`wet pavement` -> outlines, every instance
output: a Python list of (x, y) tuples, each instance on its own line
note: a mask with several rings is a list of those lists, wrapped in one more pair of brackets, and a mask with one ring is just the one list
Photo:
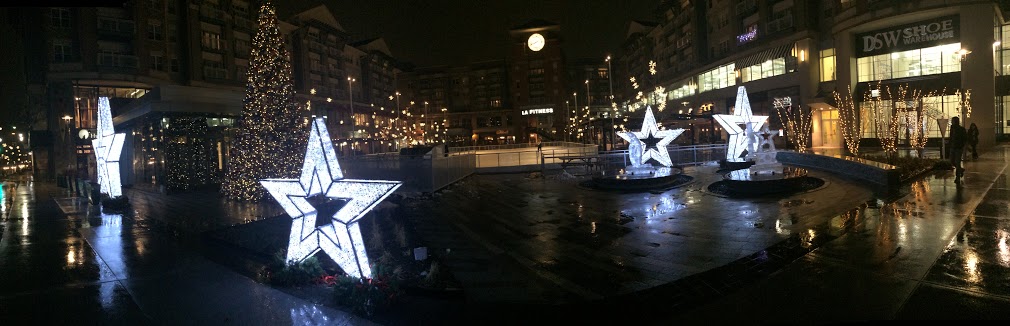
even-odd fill
[[(350, 313), (312, 303), (269, 287), (205, 258), (199, 246), (146, 216), (144, 206), (139, 204), (135, 213), (119, 214), (100, 213), (93, 206), (83, 210), (65, 197), (67, 192), (50, 184), (20, 180), (3, 182), (3, 219), (0, 243), (0, 320), (5, 324), (117, 324), (136, 325), (159, 324), (184, 325), (219, 324), (259, 325), (302, 325), (306, 324), (367, 325), (371, 323)], [(71, 214), (64, 214), (60, 207), (73, 209)], [(171, 212), (160, 206), (159, 211)]]
[[(1008, 319), (1010, 310), (1010, 190), (1005, 173), (1010, 147), (1000, 146), (967, 163), (963, 187), (954, 186), (952, 171), (931, 172), (889, 198), (880, 198), (861, 184), (813, 170), (809, 175), (826, 180), (824, 187), (783, 198), (733, 199), (706, 192), (706, 186), (722, 178), (711, 165), (684, 169), (696, 179), (688, 185), (664, 191), (633, 193), (608, 192), (586, 189), (565, 175), (506, 174), (472, 176), (428, 199), (412, 200), (408, 216), (431, 251), (438, 252), (454, 276), (463, 285), (467, 312), (457, 318), (428, 319), (402, 315), (404, 323), (425, 324), (425, 320), (555, 320), (649, 324), (744, 321), (762, 323), (910, 319)], [(205, 193), (166, 195), (151, 189), (127, 189), (133, 208), (125, 214), (100, 213), (53, 184), (22, 178), (3, 181), (0, 211), (0, 321), (16, 324), (370, 324), (369, 320), (259, 284), (243, 271), (220, 261), (220, 249), (190, 236), (280, 214), (274, 204), (232, 204)]]

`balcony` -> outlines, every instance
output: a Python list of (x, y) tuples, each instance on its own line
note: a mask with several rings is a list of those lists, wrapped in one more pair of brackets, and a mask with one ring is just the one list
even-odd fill
[(309, 42), (308, 40), (308, 46), (310, 50), (311, 51), (319, 53), (326, 53), (326, 50), (322, 43), (321, 43), (317, 41), (310, 40)]
[(231, 15), (224, 11), (219, 9), (207, 6), (202, 6), (200, 9), (201, 17), (214, 22), (221, 24), (227, 23), (230, 19)]
[(138, 65), (138, 60), (136, 56), (130, 55), (103, 53), (99, 53), (97, 56), (97, 60), (96, 64), (100, 67), (130, 69), (136, 69)]
[(256, 29), (257, 27), (251, 20), (242, 16), (235, 15), (234, 20), (234, 27), (239, 29), (252, 31)]
[(215, 67), (203, 67), (204, 73), (204, 79), (220, 79), (222, 80), (227, 79), (228, 72), (227, 74), (227, 69)]
[(98, 22), (97, 31), (102, 34), (118, 36), (132, 37), (135, 32), (135, 25), (134, 21), (108, 17), (98, 17)]
[(793, 22), (792, 15), (789, 15), (773, 20), (769, 22), (766, 29), (767, 29), (768, 34), (777, 33), (775, 32), (791, 29), (793, 26)]
[(735, 8), (735, 11), (738, 16), (748, 16), (756, 12), (758, 8), (755, 0), (746, 0), (738, 3)]

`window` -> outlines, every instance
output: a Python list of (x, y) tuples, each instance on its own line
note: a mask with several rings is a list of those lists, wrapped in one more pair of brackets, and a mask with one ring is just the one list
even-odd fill
[(248, 66), (238, 65), (236, 67), (236, 80), (241, 81), (239, 82), (246, 81), (247, 77), (247, 72)]
[(820, 51), (820, 82), (832, 81), (836, 79), (836, 74), (835, 67), (836, 63), (835, 52), (835, 48), (823, 50)]
[(608, 79), (608, 69), (604, 68), (600, 68), (597, 70), (597, 74), (599, 78), (604, 79)]
[(778, 59), (768, 60), (762, 63), (743, 68), (740, 72), (741, 78), (741, 82), (746, 82), (785, 74), (785, 58), (776, 58)]
[(207, 31), (203, 31), (202, 43), (205, 49), (206, 48), (217, 50), (221, 50), (221, 43), (220, 34), (215, 33)]
[(161, 41), (164, 39), (162, 22), (156, 21), (149, 21), (148, 26), (148, 39), (152, 40)]
[(736, 81), (735, 76), (735, 63), (730, 63), (705, 72), (699, 75), (699, 84), (700, 88), (699, 92), (705, 92), (711, 90), (719, 89), (735, 85)]
[(204, 77), (208, 79), (227, 79), (227, 71), (224, 66), (223, 62), (204, 60)]
[(858, 81), (863, 82), (911, 77), (960, 71), (960, 43), (954, 43), (939, 46), (858, 58), (857, 62), (858, 72)]
[(57, 28), (70, 28), (70, 10), (67, 8), (52, 8), (50, 11), (50, 22), (52, 27)]
[(156, 53), (152, 52), (150, 55), (151, 69), (159, 71), (165, 71), (167, 67), (166, 66), (166, 61), (164, 55), (160, 53)]
[(169, 23), (167, 27), (167, 38), (169, 42), (176, 42), (177, 40), (178, 31), (177, 29), (177, 25), (173, 23)]
[(72, 44), (70, 40), (66, 39), (53, 40), (53, 62), (68, 62), (73, 61)]
[(172, 57), (169, 61), (170, 65), (170, 71), (176, 73), (180, 71), (180, 63), (178, 58), (177, 58)]
[(248, 40), (237, 39), (235, 42), (235, 50), (236, 54), (242, 54), (240, 55), (246, 56), (250, 54), (251, 50), (250, 45)]

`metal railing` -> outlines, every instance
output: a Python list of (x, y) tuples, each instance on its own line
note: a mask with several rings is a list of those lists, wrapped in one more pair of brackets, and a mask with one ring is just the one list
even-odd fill
[[(519, 143), (515, 144), (493, 145), (466, 146), (450, 147), (450, 152), (465, 151), (501, 150), (506, 149), (529, 148), (535, 148), (539, 145), (536, 143)], [(582, 147), (588, 144), (560, 141), (551, 141), (549, 142), (542, 142), (542, 147)], [(597, 145), (591, 145), (595, 147)]]
[[(484, 152), (491, 150), (474, 150), (476, 158), (476, 168), (483, 168), (508, 167), (514, 166), (533, 165), (539, 166), (541, 163), (542, 156), (576, 156), (593, 155), (597, 154), (598, 146), (594, 144), (587, 144), (567, 143), (565, 147), (558, 148), (558, 145), (550, 146), (545, 141), (543, 150), (537, 150), (535, 145), (531, 147), (514, 147), (519, 150), (496, 152)], [(545, 163), (561, 163), (561, 160), (555, 159), (548, 159)], [(494, 150), (503, 150), (509, 148), (497, 148)]]
[[(705, 145), (692, 145), (688, 146), (676, 145), (671, 145), (667, 147), (673, 165), (677, 166), (694, 165), (717, 161), (725, 158), (727, 145), (725, 144), (707, 144)], [(599, 153), (598, 163), (605, 169), (623, 168), (630, 165), (630, 160), (628, 154), (628, 150), (616, 150), (612, 151), (603, 151)]]

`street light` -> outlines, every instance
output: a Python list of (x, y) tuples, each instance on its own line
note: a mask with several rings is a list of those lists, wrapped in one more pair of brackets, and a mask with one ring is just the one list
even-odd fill
[[(400, 110), (402, 109), (400, 106), (400, 97), (401, 93), (399, 91), (395, 91), (396, 101), (397, 106), (395, 111), (396, 111), (395, 129), (398, 129), (397, 134), (398, 135), (401, 131), (402, 133), (402, 128), (400, 128), (401, 121), (400, 120)], [(401, 141), (399, 139), (396, 141), (397, 147), (397, 149), (399, 149)]]
[(614, 102), (614, 97), (613, 92), (612, 79), (611, 56), (607, 55), (606, 60), (608, 67), (607, 72), (611, 103), (611, 110), (612, 110), (610, 114), (611, 118), (611, 128), (612, 134), (610, 139), (611, 141), (611, 150), (613, 150), (615, 146), (616, 142), (616, 129), (614, 125), (614, 117), (617, 111), (616, 106)]
[[(578, 127), (575, 122), (578, 115), (577, 111), (576, 111), (575, 110), (575, 114), (571, 122), (573, 126), (573, 131), (578, 129), (575, 127)], [(575, 107), (578, 111), (579, 106), (577, 100), (577, 92), (573, 92), (574, 104)]]
[(586, 133), (584, 133), (584, 138), (585, 140), (589, 140), (589, 129), (592, 125), (591, 119), (588, 119), (591, 112), (591, 101), (589, 85), (589, 81), (588, 78), (585, 82), (586, 87), (587, 91), (587, 100), (586, 102), (587, 106), (586, 111), (584, 115), (589, 121), (590, 122), (586, 129)]
[[(348, 82), (349, 94), (349, 101), (351, 124), (351, 131), (350, 138), (354, 138), (354, 135), (356, 127), (356, 120), (354, 116), (353, 93), (352, 88), (352, 84), (357, 80), (349, 76), (347, 78)], [(353, 145), (351, 148), (352, 156), (354, 152)]]

